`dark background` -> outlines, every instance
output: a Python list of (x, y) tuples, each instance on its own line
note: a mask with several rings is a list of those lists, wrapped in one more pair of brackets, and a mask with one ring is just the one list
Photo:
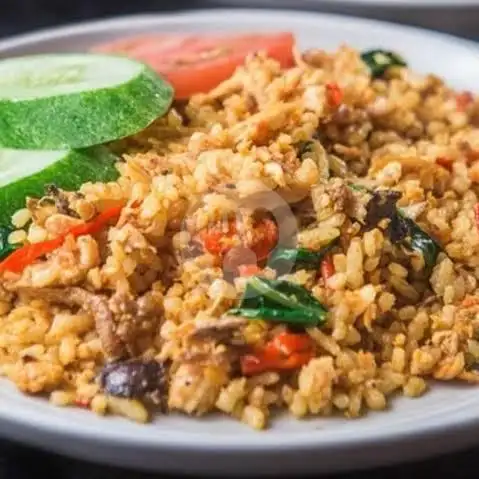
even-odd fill
[(87, 19), (137, 13), (167, 11), (190, 8), (197, 8), (205, 4), (205, 0), (0, 0), (0, 35), (4, 36), (29, 30)]
[[(0, 0), (0, 37), (24, 32), (29, 30), (87, 19), (127, 14), (164, 11), (215, 6), (214, 0)], [(155, 479), (158, 475), (149, 475), (89, 464), (48, 454), (5, 441), (0, 441), (0, 479), (31, 479), (33, 475), (53, 479)], [(338, 476), (327, 476), (336, 479), (397, 479), (422, 478), (430, 475), (436, 478), (476, 478), (479, 459), (479, 449), (458, 454), (445, 456), (420, 463), (379, 469), (374, 471), (359, 472)], [(174, 479), (170, 476), (160, 475), (163, 479)], [(295, 5), (296, 0), (291, 0), (291, 6)]]

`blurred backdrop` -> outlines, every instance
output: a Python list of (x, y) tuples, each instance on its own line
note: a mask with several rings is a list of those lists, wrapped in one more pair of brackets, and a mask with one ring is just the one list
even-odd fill
[(0, 0), (2, 8), (0, 15), (0, 37), (29, 30), (87, 19), (136, 13), (171, 11), (196, 8), (219, 7), (242, 7), (287, 8), (339, 13), (388, 20), (400, 23), (427, 27), (474, 39), (479, 40), (479, 30), (477, 26), (479, 19), (479, 0)]
[(0, 35), (4, 36), (19, 32), (47, 26), (93, 18), (144, 12), (167, 11), (190, 8), (196, 8), (206, 2), (199, 0), (0, 0), (1, 9), (0, 18)]

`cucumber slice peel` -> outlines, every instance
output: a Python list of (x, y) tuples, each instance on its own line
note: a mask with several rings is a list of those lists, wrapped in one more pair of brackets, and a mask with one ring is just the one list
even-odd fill
[(98, 147), (85, 150), (41, 151), (0, 149), (0, 225), (10, 225), (12, 213), (25, 206), (26, 197), (35, 197), (39, 198), (43, 196), (45, 185), (53, 183), (64, 190), (75, 191), (85, 182), (107, 182), (116, 180), (119, 175), (115, 165), (117, 158), (104, 147)]
[(46, 149), (53, 150), (82, 148), (109, 142), (139, 132), (167, 111), (173, 98), (173, 88), (146, 65), (123, 57), (93, 54), (51, 54), (14, 58), (0, 61), (0, 146), (21, 149)]

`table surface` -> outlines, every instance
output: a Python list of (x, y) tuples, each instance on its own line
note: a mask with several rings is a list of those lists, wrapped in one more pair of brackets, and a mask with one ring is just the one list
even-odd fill
[[(81, 0), (77, 1), (53, 0), (3, 0), (0, 18), (0, 36), (5, 36), (38, 28), (97, 17), (163, 10), (168, 11), (184, 8), (201, 8), (205, 3), (199, 0), (118, 0), (114, 3), (109, 0)], [(53, 479), (153, 479), (156, 475), (124, 470), (82, 462), (39, 451), (6, 441), (0, 441), (0, 478), (15, 479), (30, 479), (32, 465), (38, 476)], [(476, 459), (479, 454), (479, 448), (416, 463), (373, 470), (330, 476), (329, 479), (351, 479), (356, 478), (381, 479), (385, 478), (394, 479), (426, 476), (430, 474), (437, 478), (472, 478), (477, 476)], [(161, 475), (162, 479), (173, 479), (173, 476)], [(210, 0), (208, 6), (214, 5), (214, 0)], [(181, 479), (178, 475), (174, 478)]]

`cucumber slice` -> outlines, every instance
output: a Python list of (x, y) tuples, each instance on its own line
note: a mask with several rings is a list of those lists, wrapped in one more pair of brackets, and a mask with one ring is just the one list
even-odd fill
[(0, 146), (21, 149), (47, 149), (52, 150), (81, 148), (104, 143), (137, 133), (167, 111), (173, 98), (173, 88), (145, 65), (123, 57), (91, 54), (53, 54), (14, 58), (0, 61)]
[(0, 149), (0, 225), (10, 225), (12, 213), (25, 206), (26, 197), (43, 197), (45, 184), (53, 183), (64, 190), (75, 191), (84, 183), (90, 181), (108, 182), (117, 179), (119, 174), (115, 166), (117, 158), (104, 147), (97, 147), (86, 150), (66, 151), (45, 151)]

